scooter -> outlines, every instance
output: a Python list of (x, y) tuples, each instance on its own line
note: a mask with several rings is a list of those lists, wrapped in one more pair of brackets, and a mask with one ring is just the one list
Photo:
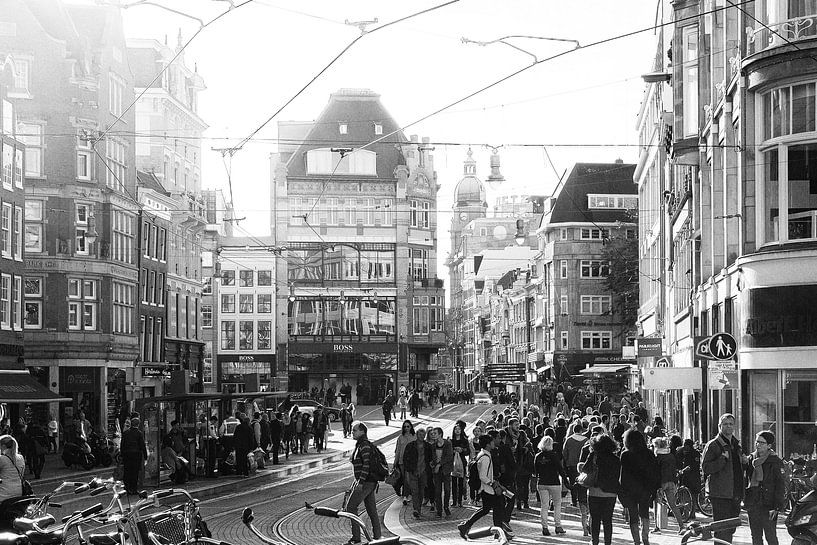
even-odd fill
[(90, 470), (94, 467), (96, 462), (95, 457), (91, 454), (89, 446), (83, 439), (78, 442), (68, 442), (64, 444), (62, 458), (67, 467), (71, 467), (75, 465), (79, 465), (86, 470)]
[(113, 461), (113, 443), (105, 436), (93, 432), (89, 438), (88, 443), (91, 449), (91, 453), (95, 460), (96, 464), (105, 467), (109, 467)]
[[(792, 537), (792, 545), (817, 545), (817, 491), (812, 489), (795, 503), (788, 515), (785, 522), (787, 530)], [(811, 483), (813, 487), (817, 487), (817, 473), (811, 479)]]

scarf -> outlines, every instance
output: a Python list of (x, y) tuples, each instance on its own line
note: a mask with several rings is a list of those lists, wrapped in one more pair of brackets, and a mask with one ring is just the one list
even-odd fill
[(758, 487), (764, 476), (762, 466), (765, 463), (769, 456), (773, 452), (770, 448), (764, 456), (760, 456), (757, 451), (752, 453), (752, 460), (753, 472), (750, 480), (749, 487)]

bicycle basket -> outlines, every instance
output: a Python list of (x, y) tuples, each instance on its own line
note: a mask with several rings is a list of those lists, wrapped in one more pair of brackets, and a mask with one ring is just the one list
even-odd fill
[(171, 543), (178, 544), (186, 542), (188, 537), (185, 531), (185, 517), (188, 515), (183, 511), (175, 511), (159, 514), (138, 522), (137, 525), (142, 544), (150, 545), (151, 541), (148, 537), (148, 531), (168, 539)]

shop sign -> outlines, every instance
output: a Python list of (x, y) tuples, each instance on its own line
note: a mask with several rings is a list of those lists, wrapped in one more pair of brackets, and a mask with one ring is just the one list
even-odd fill
[(817, 346), (817, 308), (813, 305), (817, 298), (817, 284), (757, 288), (749, 290), (744, 316), (746, 317), (741, 329), (742, 345), (749, 348), (804, 346)]
[(659, 337), (642, 337), (637, 339), (637, 357), (658, 357), (662, 356), (662, 339)]
[(171, 374), (170, 369), (164, 366), (141, 366), (143, 378), (170, 378)]
[(319, 343), (299, 342), (297, 343), (289, 343), (288, 348), (289, 353), (296, 354), (323, 353), (353, 354), (364, 353), (397, 353), (397, 343)]
[(61, 388), (62, 392), (90, 392), (98, 389), (98, 385), (96, 381), (96, 368), (75, 368), (66, 370)]

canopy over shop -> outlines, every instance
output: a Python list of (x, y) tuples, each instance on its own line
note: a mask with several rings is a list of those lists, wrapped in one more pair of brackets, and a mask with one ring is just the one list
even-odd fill
[(30, 410), (27, 406), (33, 404), (71, 401), (71, 399), (60, 396), (38, 382), (28, 371), (29, 370), (0, 370), (0, 419), (8, 417), (12, 422)]
[(635, 366), (625, 362), (618, 363), (598, 363), (580, 370), (578, 372), (586, 378), (582, 382), (598, 394), (605, 394), (617, 398), (625, 393), (634, 389), (634, 379), (637, 375), (634, 370)]

